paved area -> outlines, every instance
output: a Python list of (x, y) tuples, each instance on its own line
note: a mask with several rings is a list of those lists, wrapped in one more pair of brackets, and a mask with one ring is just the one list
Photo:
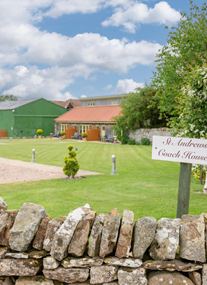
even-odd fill
[[(0, 157), (0, 184), (9, 183), (21, 182), (30, 181), (34, 181), (52, 179), (63, 178), (63, 179), (67, 177), (63, 172), (62, 167), (56, 166), (47, 165), (36, 163), (26, 162), (18, 160), (14, 160)], [(83, 170), (80, 169), (77, 174), (76, 177), (78, 177), (90, 175), (94, 175), (103, 174), (103, 173), (89, 171)]]

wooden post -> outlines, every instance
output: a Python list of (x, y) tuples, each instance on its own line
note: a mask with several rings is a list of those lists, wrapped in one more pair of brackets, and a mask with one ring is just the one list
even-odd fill
[(180, 163), (180, 167), (179, 186), (178, 193), (177, 212), (177, 218), (181, 218), (183, 214), (188, 214), (189, 205), (190, 191), (191, 176), (191, 172), (192, 164), (186, 163)]

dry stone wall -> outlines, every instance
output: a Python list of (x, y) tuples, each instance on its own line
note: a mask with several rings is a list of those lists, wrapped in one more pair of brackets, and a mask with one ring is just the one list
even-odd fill
[(153, 135), (154, 136), (170, 136), (173, 134), (171, 133), (169, 128), (165, 128), (166, 127), (162, 128), (156, 128), (148, 129), (144, 128), (138, 129), (133, 132), (132, 131), (129, 135), (130, 138), (135, 140), (137, 142), (141, 140), (143, 138), (147, 138), (152, 142)]
[(207, 285), (206, 240), (207, 214), (195, 215), (183, 215), (181, 219), (172, 219), (162, 218), (158, 221), (153, 217), (143, 217), (134, 222), (134, 213), (125, 209), (121, 218), (116, 208), (107, 214), (96, 214), (88, 204), (71, 211), (67, 217), (61, 217), (53, 219), (48, 216), (43, 206), (25, 202), (19, 210), (7, 210), (7, 203), (0, 197), (0, 285), (56, 285), (77, 284), (88, 285), (92, 284), (131, 285), (167, 285), (171, 284), (200, 285)]

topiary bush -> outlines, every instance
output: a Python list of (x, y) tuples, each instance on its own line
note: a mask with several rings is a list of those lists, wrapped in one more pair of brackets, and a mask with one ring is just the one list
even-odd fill
[(60, 132), (61, 136), (64, 136), (66, 133), (66, 131), (62, 131)]
[(65, 164), (63, 168), (63, 171), (68, 177), (73, 178), (77, 173), (79, 169), (79, 165), (77, 160), (76, 157), (76, 151), (73, 150), (73, 146), (69, 145), (68, 148), (68, 157), (67, 155), (64, 159)]
[(43, 130), (41, 129), (39, 129), (35, 132), (39, 135), (41, 135), (43, 132)]
[(147, 138), (143, 138), (140, 140), (140, 144), (143, 145), (150, 145), (151, 143), (149, 139)]
[(83, 138), (87, 138), (88, 134), (85, 132), (83, 132), (82, 135)]

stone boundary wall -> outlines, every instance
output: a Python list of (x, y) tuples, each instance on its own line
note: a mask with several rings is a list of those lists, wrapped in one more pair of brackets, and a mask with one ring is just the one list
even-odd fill
[(52, 218), (48, 216), (43, 206), (25, 202), (19, 210), (7, 210), (7, 203), (0, 196), (0, 285), (55, 285), (78, 284), (145, 285), (168, 285), (172, 284), (195, 285), (207, 285), (206, 242), (207, 214), (203, 213), (197, 216), (189, 215), (183, 215), (181, 219), (174, 219), (162, 218), (158, 221), (153, 217), (144, 217), (134, 221), (134, 215), (132, 211), (124, 210), (121, 218), (116, 208), (107, 214), (98, 214), (87, 204), (70, 212), (67, 217)]
[(171, 133), (169, 128), (157, 128), (147, 129), (141, 128), (143, 129), (138, 129), (133, 132), (132, 131), (129, 135), (129, 138), (134, 139), (135, 139), (136, 142), (140, 141), (143, 138), (148, 138), (152, 143), (152, 138), (154, 135), (159, 136), (172, 136), (172, 133)]

